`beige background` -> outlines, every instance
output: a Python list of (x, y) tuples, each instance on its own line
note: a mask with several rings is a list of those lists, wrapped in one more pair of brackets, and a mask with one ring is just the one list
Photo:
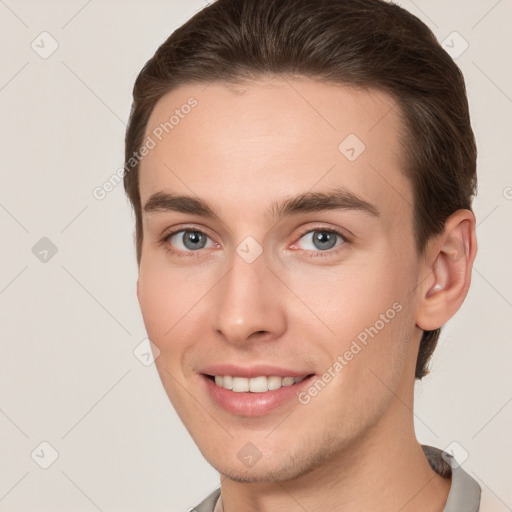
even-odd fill
[[(154, 365), (145, 366), (132, 352), (146, 336), (135, 293), (137, 271), (132, 240), (133, 219), (121, 184), (100, 201), (93, 196), (94, 187), (101, 186), (123, 163), (124, 130), (129, 111), (133, 82), (140, 68), (171, 32), (205, 4), (204, 0), (126, 1), (72, 1), (0, 0), (0, 139), (2, 147), (0, 179), (0, 511), (187, 511), (218, 484), (217, 473), (206, 463), (175, 414), (161, 386)], [(479, 247), (471, 291), (462, 309), (444, 330), (431, 375), (417, 386), (416, 422), (419, 441), (444, 448), (456, 441), (455, 456), (468, 455), (462, 466), (484, 486), (497, 511), (512, 510), (511, 469), (512, 377), (511, 373), (512, 289), (511, 243), (512, 185), (510, 147), (512, 141), (511, 0), (403, 1), (399, 3), (425, 21), (442, 41), (446, 39), (457, 51), (470, 46), (456, 59), (466, 78), (474, 127), (479, 149), (479, 194), (475, 202)], [(39, 466), (51, 462), (52, 446), (59, 456), (46, 470)], [(39, 54), (51, 51), (53, 39), (59, 48), (45, 59)]]

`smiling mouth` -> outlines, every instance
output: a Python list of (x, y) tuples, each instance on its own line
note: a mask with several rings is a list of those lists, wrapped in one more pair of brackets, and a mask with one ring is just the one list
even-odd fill
[(283, 387), (288, 387), (301, 382), (305, 379), (312, 376), (313, 374), (298, 377), (260, 376), (249, 378), (225, 375), (205, 375), (219, 387), (238, 393), (262, 393), (277, 390)]

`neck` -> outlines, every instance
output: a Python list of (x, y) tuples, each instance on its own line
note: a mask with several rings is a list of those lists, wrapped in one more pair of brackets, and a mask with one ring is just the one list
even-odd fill
[(222, 501), (224, 512), (243, 510), (249, 512), (298, 512), (327, 510), (349, 512), (366, 512), (373, 509), (382, 512), (411, 512), (419, 510), (426, 512), (442, 512), (451, 486), (451, 479), (441, 478), (430, 466), (415, 436), (412, 411), (413, 401), (413, 388), (404, 393), (395, 395), (389, 408), (377, 423), (342, 451), (337, 453), (319, 467), (292, 480), (279, 482), (245, 483), (236, 482), (224, 477), (221, 484)]

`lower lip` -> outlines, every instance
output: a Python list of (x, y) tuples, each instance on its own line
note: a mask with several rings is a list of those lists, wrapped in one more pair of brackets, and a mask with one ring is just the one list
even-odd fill
[(278, 389), (260, 393), (252, 392), (235, 392), (216, 385), (214, 381), (205, 375), (201, 375), (209, 395), (213, 400), (217, 404), (230, 413), (250, 417), (262, 416), (279, 407), (295, 399), (298, 404), (297, 394), (311, 384), (312, 375), (308, 376), (302, 381), (289, 386), (285, 386)]

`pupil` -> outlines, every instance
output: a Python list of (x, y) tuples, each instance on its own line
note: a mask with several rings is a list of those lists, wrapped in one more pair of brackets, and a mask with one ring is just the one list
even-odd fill
[[(185, 246), (189, 249), (193, 249), (202, 248), (204, 245), (203, 234), (198, 232), (189, 231), (184, 234), (183, 241)], [(201, 247), (197, 247), (197, 244), (201, 245), (199, 246)], [(203, 241), (202, 245), (201, 241)]]
[(313, 238), (314, 238), (315, 244), (320, 249), (327, 249), (331, 248), (335, 245), (336, 239), (334, 233), (324, 232), (318, 231)]

